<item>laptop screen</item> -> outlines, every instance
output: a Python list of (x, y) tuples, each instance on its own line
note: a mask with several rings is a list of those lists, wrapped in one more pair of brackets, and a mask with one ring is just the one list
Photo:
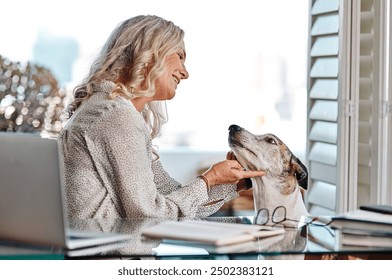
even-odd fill
[(24, 133), (0, 133), (0, 239), (24, 242), (44, 245), (65, 247), (65, 237), (61, 181), (58, 157), (57, 141), (53, 139), (45, 139), (36, 134)]

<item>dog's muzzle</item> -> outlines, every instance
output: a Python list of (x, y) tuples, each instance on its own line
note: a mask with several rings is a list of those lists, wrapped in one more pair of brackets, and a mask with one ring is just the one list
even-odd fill
[(228, 129), (230, 132), (229, 131), (230, 135), (233, 135), (237, 132), (241, 131), (243, 129), (239, 126), (234, 124), (232, 125), (230, 125)]
[(241, 131), (243, 129), (240, 126), (233, 124), (231, 125), (230, 125), (228, 129), (229, 130), (228, 141), (229, 139), (229, 144), (236, 145), (242, 147), (242, 144), (241, 144), (235, 140), (235, 134)]

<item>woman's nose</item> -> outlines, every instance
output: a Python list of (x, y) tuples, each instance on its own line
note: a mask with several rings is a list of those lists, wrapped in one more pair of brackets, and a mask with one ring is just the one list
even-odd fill
[(189, 75), (188, 71), (187, 71), (185, 66), (183, 66), (180, 70), (181, 79), (186, 79), (190, 76)]

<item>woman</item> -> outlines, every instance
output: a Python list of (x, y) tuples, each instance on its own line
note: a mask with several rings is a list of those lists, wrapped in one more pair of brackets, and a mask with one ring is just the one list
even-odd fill
[(184, 64), (186, 55), (183, 39), (184, 32), (171, 22), (155, 16), (137, 16), (121, 23), (112, 33), (91, 68), (87, 77), (74, 91), (74, 100), (68, 107), (68, 121), (58, 138), (62, 162), (64, 166), (66, 191), (69, 216), (79, 218), (108, 217), (112, 218), (125, 217), (129, 218), (152, 217), (171, 218), (186, 217), (190, 218), (207, 216), (215, 212), (227, 201), (237, 196), (237, 184), (241, 179), (264, 175), (263, 172), (244, 171), (236, 160), (226, 160), (215, 164), (201, 176), (187, 185), (183, 186), (170, 177), (161, 165), (157, 154), (152, 145), (152, 139), (158, 135), (165, 120), (164, 100), (172, 99), (181, 80), (189, 77)]

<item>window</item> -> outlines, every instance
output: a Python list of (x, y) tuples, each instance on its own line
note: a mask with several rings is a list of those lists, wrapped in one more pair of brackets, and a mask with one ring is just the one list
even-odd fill
[(255, 133), (273, 132), (283, 139), (298, 157), (304, 158), (306, 143), (306, 92), (308, 9), (308, 1), (277, 0), (231, 1), (187, 1), (169, 0), (123, 1), (115, 0), (103, 5), (94, 2), (67, 0), (54, 2), (21, 0), (4, 2), (0, 22), (3, 27), (0, 39), (0, 54), (13, 61), (32, 61), (50, 68), (63, 87), (71, 90), (84, 76), (92, 60), (112, 30), (120, 21), (139, 14), (155, 14), (171, 20), (185, 30), (185, 42), (188, 56), (186, 64), (191, 76), (179, 86), (176, 98), (168, 102), (169, 122), (165, 125), (162, 136), (156, 143), (161, 147), (191, 147), (203, 149), (227, 150), (227, 129), (230, 124), (238, 124)]

